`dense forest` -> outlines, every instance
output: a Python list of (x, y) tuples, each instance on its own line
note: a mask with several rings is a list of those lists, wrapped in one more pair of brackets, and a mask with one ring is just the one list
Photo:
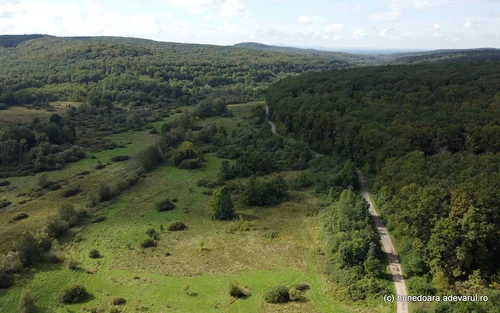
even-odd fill
[(50, 101), (71, 101), (79, 105), (70, 105), (64, 119), (56, 114), (48, 121), (34, 121), (21, 126), (0, 129), (0, 178), (14, 175), (26, 175), (38, 171), (59, 169), (67, 162), (77, 157), (72, 149), (74, 145), (95, 151), (113, 148), (113, 144), (101, 139), (107, 135), (145, 127), (147, 122), (160, 120), (170, 114), (170, 109), (182, 105), (198, 105), (197, 116), (201, 118), (213, 115), (211, 109), (213, 102), (220, 107), (230, 103), (242, 103), (261, 98), (265, 89), (272, 82), (290, 75), (296, 75), (304, 72), (349, 67), (352, 62), (364, 62), (365, 57), (346, 54), (324, 53), (318, 55), (293, 51), (263, 51), (242, 47), (229, 47), (189, 44), (165, 43), (139, 39), (102, 37), (98, 38), (86, 37), (60, 38), (40, 35), (10, 36), (0, 36), (0, 99), (0, 110), (5, 110), (12, 106), (51, 110)]
[[(267, 95), (267, 102), (279, 129), (291, 136), (309, 143), (316, 150), (342, 160), (349, 159), (372, 174), (375, 179), (373, 187), (381, 211), (395, 237), (409, 281), (410, 293), (430, 294), (452, 292), (467, 294), (475, 290), (485, 291), (486, 286), (497, 286), (500, 273), (499, 266), (500, 200), (498, 196), (500, 176), (499, 160), (500, 144), (500, 64), (493, 62), (474, 62), (424, 65), (391, 66), (333, 71), (303, 75), (281, 81), (271, 86)], [(488, 304), (469, 303), (453, 306), (440, 304), (435, 307), (440, 312), (497, 312)], [(491, 293), (492, 297), (498, 298), (498, 293)]]

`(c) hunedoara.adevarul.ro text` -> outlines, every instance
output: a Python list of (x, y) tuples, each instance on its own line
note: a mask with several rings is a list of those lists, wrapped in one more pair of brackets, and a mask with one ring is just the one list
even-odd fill
[(393, 295), (384, 295), (384, 302), (395, 302), (393, 301), (402, 302), (484, 302), (488, 301), (488, 296), (480, 295), (454, 295), (432, 296), (420, 295), (416, 296), (410, 295), (399, 295), (399, 294), (395, 296)]

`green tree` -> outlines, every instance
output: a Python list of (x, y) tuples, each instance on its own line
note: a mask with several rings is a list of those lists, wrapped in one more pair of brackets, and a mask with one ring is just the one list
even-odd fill
[(229, 189), (225, 186), (214, 191), (211, 202), (212, 210), (212, 217), (217, 220), (229, 220), (233, 219), (234, 215), (234, 209)]
[(28, 232), (24, 232), (21, 236), (21, 238), (16, 242), (15, 247), (16, 251), (19, 252), (19, 256), (21, 261), (25, 266), (33, 264), (39, 261), (41, 254), (41, 249), (39, 248), (36, 240), (32, 233)]

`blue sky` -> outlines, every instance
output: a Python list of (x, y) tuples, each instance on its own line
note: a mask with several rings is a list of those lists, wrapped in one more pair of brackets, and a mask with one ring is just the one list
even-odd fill
[(421, 49), (500, 47), (500, 0), (301, 0), (103, 0), (66, 1), (60, 0), (0, 0), (0, 34), (40, 33), (63, 36), (125, 36), (145, 38), (163, 41), (186, 42), (226, 45), (249, 41), (271, 44), (298, 46), (320, 46), (332, 48)]

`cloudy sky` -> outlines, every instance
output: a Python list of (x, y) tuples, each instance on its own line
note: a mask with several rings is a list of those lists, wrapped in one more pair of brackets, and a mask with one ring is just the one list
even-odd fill
[(100, 0), (0, 0), (0, 34), (18, 34), (39, 33), (62, 36), (123, 36), (138, 37), (164, 41), (205, 43), (225, 45), (248, 41), (295, 46), (320, 46), (332, 48), (387, 48), (416, 49), (500, 47), (500, 0)]

